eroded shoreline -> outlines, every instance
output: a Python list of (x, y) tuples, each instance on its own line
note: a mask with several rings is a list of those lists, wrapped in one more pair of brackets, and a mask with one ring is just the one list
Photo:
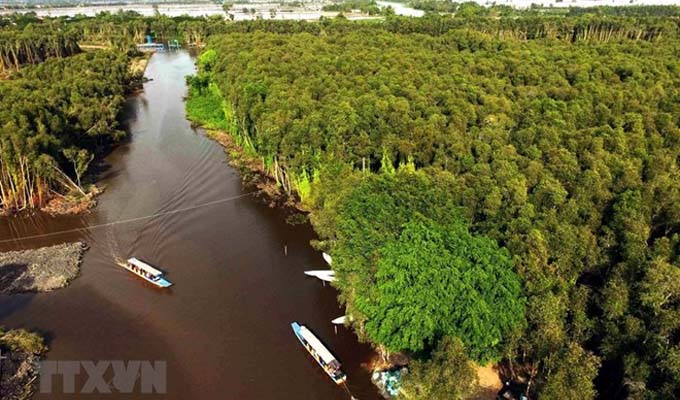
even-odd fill
[(83, 242), (76, 242), (41, 248), (19, 251), (13, 251), (0, 253), (0, 294), (11, 294), (27, 292), (47, 292), (67, 286), (70, 282), (78, 276), (83, 255), (88, 248)]

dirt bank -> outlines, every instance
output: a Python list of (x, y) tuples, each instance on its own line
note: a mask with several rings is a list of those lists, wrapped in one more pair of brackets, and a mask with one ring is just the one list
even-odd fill
[(77, 242), (30, 250), (0, 253), (0, 294), (7, 294), (36, 291), (41, 292), (54, 290), (66, 286), (79, 274), (81, 259), (87, 247), (83, 243)]
[(51, 199), (48, 202), (41, 210), (51, 215), (63, 215), (82, 214), (88, 211), (92, 208), (96, 206), (97, 202), (96, 197), (104, 191), (102, 189), (94, 185), (91, 184), (86, 194), (70, 195), (64, 196), (56, 195)]
[(479, 389), (478, 394), (473, 398), (477, 400), (494, 400), (503, 387), (503, 384), (500, 378), (497, 366), (492, 364), (489, 364), (485, 366), (477, 366), (476, 370), (479, 381)]
[(224, 147), (226, 152), (229, 156), (229, 163), (239, 170), (241, 176), (244, 183), (248, 186), (260, 191), (260, 198), (268, 203), (270, 207), (280, 207), (287, 208), (296, 212), (305, 212), (297, 196), (287, 194), (277, 183), (275, 179), (266, 173), (260, 159), (253, 157), (248, 157), (240, 146), (236, 143), (231, 135), (225, 132), (216, 130), (205, 129), (206, 135)]

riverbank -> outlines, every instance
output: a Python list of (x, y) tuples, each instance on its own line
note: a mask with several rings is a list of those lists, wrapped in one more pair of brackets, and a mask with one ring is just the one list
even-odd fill
[[(99, 182), (107, 188), (97, 207), (83, 217), (49, 217), (41, 213), (29, 213), (21, 218), (0, 220), (0, 237), (10, 238), (19, 233), (30, 236), (65, 230), (64, 240), (87, 242), (90, 248), (83, 259), (80, 275), (67, 288), (37, 295), (0, 296), (0, 308), (6, 311), (1, 322), (9, 328), (24, 327), (49, 334), (49, 360), (108, 360), (114, 353), (119, 360), (166, 360), (168, 388), (162, 398), (172, 400), (221, 398), (226, 393), (237, 393), (240, 400), (263, 400), (277, 392), (282, 398), (348, 400), (346, 392), (332, 383), (303, 350), (290, 329), (290, 321), (299, 320), (310, 326), (339, 359), (351, 380), (351, 391), (361, 400), (381, 400), (363, 366), (373, 353), (349, 331), (339, 327), (337, 336), (330, 321), (339, 315), (335, 292), (302, 274), (305, 266), (324, 262), (309, 244), (314, 235), (307, 224), (286, 224), (287, 212), (253, 200), (236, 169), (228, 165), (224, 149), (200, 131), (192, 129), (184, 114), (185, 77), (194, 71), (193, 60), (187, 51), (154, 53), (146, 70), (145, 93), (128, 98), (121, 123), (130, 138), (105, 157), (109, 168), (101, 171)], [(170, 291), (158, 291), (118, 267), (114, 260), (137, 256), (163, 269), (175, 284)], [(88, 230), (81, 228), (175, 210), (184, 210), (144, 220)], [(271, 361), (272, 353), (288, 368), (279, 374), (260, 367)], [(74, 397), (55, 385), (49, 399), (70, 400)], [(27, 242), (5, 243), (6, 250), (20, 250)], [(128, 398), (143, 397), (138, 384)], [(261, 309), (270, 309), (267, 319), (259, 317)], [(217, 202), (197, 209), (195, 205)], [(208, 342), (213, 351), (203, 351)], [(257, 296), (249, 295), (257, 286)]]
[[(271, 207), (281, 208), (291, 211), (293, 218), (288, 218), (287, 222), (293, 224), (309, 222), (308, 213), (296, 192), (287, 193), (277, 179), (268, 172), (262, 159), (237, 142), (235, 132), (229, 132), (233, 127), (225, 121), (224, 114), (221, 108), (216, 106), (222, 102), (222, 98), (216, 98), (214, 93), (210, 92), (199, 93), (190, 91), (190, 95), (185, 99), (185, 107), (187, 114), (187, 119), (192, 122), (192, 126), (201, 128), (207, 137), (221, 145), (228, 156), (229, 164), (238, 170), (242, 181), (245, 186), (259, 190), (260, 198)], [(387, 371), (406, 369), (410, 359), (403, 353), (393, 353), (382, 357), (375, 352), (370, 361), (361, 366), (373, 376), (379, 375)], [(391, 398), (388, 391), (379, 381), (371, 380), (372, 384), (377, 388), (383, 398)], [(298, 215), (305, 218), (296, 218)]]
[(220, 108), (223, 100), (215, 87), (200, 91), (193, 88), (190, 83), (189, 96), (185, 99), (186, 118), (191, 122), (193, 127), (200, 127), (205, 131), (205, 135), (222, 146), (229, 157), (229, 164), (239, 171), (242, 181), (247, 186), (259, 190), (262, 199), (271, 207), (283, 207), (300, 212), (304, 211), (301, 201), (294, 191), (287, 192), (279, 183), (279, 181), (266, 170), (263, 160), (252, 152), (247, 151), (243, 143), (239, 143), (236, 139), (236, 128), (225, 119), (225, 112)]
[[(116, 50), (89, 51), (62, 58), (51, 58), (36, 65), (27, 65), (21, 68), (29, 72), (20, 74), (18, 78), (3, 82), (4, 101), (2, 105), (17, 114), (36, 115), (49, 114), (53, 120), (69, 121), (58, 127), (61, 132), (53, 131), (48, 136), (55, 142), (72, 143), (69, 148), (50, 147), (40, 150), (28, 145), (30, 135), (22, 134), (4, 153), (6, 158), (1, 167), (0, 184), (3, 188), (0, 201), (0, 215), (9, 216), (27, 210), (41, 210), (52, 215), (63, 215), (84, 213), (96, 205), (95, 197), (103, 191), (93, 184), (97, 177), (91, 163), (101, 161), (127, 134), (118, 128), (125, 98), (142, 88), (148, 55), (129, 56)], [(58, 85), (71, 85), (80, 96), (70, 96), (54, 88)], [(79, 69), (88, 74), (88, 79), (98, 83), (94, 86), (76, 78), (79, 74), (74, 71)], [(21, 132), (33, 132), (36, 128), (25, 122), (17, 130)], [(99, 90), (100, 85), (109, 87), (110, 93)], [(90, 136), (97, 136), (97, 141), (89, 140)], [(49, 98), (54, 93), (60, 93), (56, 98)], [(60, 106), (49, 106), (53, 103)]]
[(36, 249), (0, 253), (0, 294), (9, 294), (25, 292), (46, 292), (67, 286), (79, 274), (82, 257), (87, 248), (81, 241)]
[[(436, 351), (411, 340), (415, 337), (426, 343), (429, 334), (420, 317), (402, 318), (399, 313), (423, 309), (423, 303), (435, 308), (451, 305), (437, 302), (427, 278), (420, 281), (421, 289), (398, 285), (392, 288), (389, 275), (406, 273), (413, 285), (423, 276), (436, 275), (441, 259), (420, 252), (419, 243), (438, 247), (437, 254), (450, 254), (453, 260), (460, 249), (482, 240), (468, 235), (468, 228), (453, 211), (449, 189), (449, 176), (434, 170), (417, 170), (413, 161), (400, 162), (398, 168), (385, 151), (380, 164), (380, 173), (371, 173), (378, 168), (351, 167), (364, 160), (357, 151), (353, 152), (354, 164), (331, 161), (336, 157), (347, 160), (328, 148), (334, 143), (325, 137), (334, 134), (331, 129), (322, 133), (318, 130), (328, 129), (322, 121), (332, 119), (325, 108), (317, 114), (318, 118), (299, 125), (294, 118), (301, 114), (309, 115), (307, 105), (294, 109), (263, 105), (244, 115), (243, 104), (249, 101), (280, 105), (296, 98), (280, 88), (292, 83), (284, 78), (276, 82), (252, 86), (243, 82), (258, 81), (259, 77), (244, 79), (233, 71), (241, 68), (242, 64), (222, 68), (227, 61), (220, 55), (238, 53), (225, 46), (206, 50), (198, 59), (199, 73), (190, 80), (190, 98), (187, 104), (187, 113), (220, 129), (226, 136), (244, 145), (235, 149), (234, 159), (244, 156), (255, 157), (254, 170), (276, 174), (283, 166), (298, 166), (308, 160), (307, 168), (296, 171), (307, 179), (277, 179), (284, 188), (309, 194), (302, 197), (310, 208), (314, 230), (323, 241), (317, 247), (330, 252), (340, 260), (332, 265), (339, 279), (332, 285), (337, 289), (349, 315), (360, 316), (352, 327), (357, 335), (383, 354), (406, 349), (408, 354), (421, 355), (415, 360), (386, 360), (365, 367), (375, 375), (374, 382), (385, 395), (394, 396), (401, 379), (400, 366), (413, 365), (416, 372), (403, 381), (412, 387), (425, 387), (420, 393), (445, 393), (455, 391), (479, 398), (494, 398), (500, 388), (498, 375), (492, 368), (476, 370), (469, 361), (473, 350), (465, 348), (458, 336), (464, 334), (452, 331), (446, 340), (455, 343)], [(519, 297), (519, 283), (510, 265), (502, 265), (503, 272), (493, 274), (509, 280), (514, 294), (507, 299)], [(463, 377), (445, 375), (448, 366), (463, 361), (471, 364)], [(462, 242), (452, 245), (450, 240), (428, 238), (429, 232), (451, 232), (451, 237), (461, 237)], [(446, 321), (453, 314), (446, 312), (427, 315), (428, 323)], [(481, 266), (464, 254), (459, 261), (481, 269), (473, 273), (483, 277), (485, 265)], [(496, 344), (485, 342), (478, 345), (490, 353)], [(310, 143), (318, 143), (319, 152), (310, 157)], [(381, 297), (380, 303), (370, 307), (369, 297)], [(280, 100), (269, 103), (276, 90), (280, 90)], [(486, 363), (493, 357), (475, 356), (475, 360)], [(520, 312), (512, 312), (511, 321), (519, 321)], [(317, 167), (314, 160), (330, 160), (327, 164)], [(439, 287), (442, 294), (459, 288)], [(289, 152), (292, 145), (300, 147), (299, 153)], [(413, 253), (423, 260), (415, 262), (410, 257)], [(488, 254), (497, 250), (490, 241)], [(516, 308), (510, 300), (505, 310)], [(451, 319), (452, 326), (465, 323)], [(342, 123), (338, 130), (345, 132), (346, 125)], [(339, 134), (334, 140), (348, 140)], [(490, 295), (482, 290), (480, 299)], [(286, 172), (295, 175), (296, 169), (292, 168)], [(470, 311), (472, 320), (479, 317)], [(234, 95), (228, 99), (223, 93)], [(439, 380), (436, 387), (428, 387)]]
[[(11, 216), (32, 209), (38, 209), (52, 216), (82, 214), (87, 212), (97, 205), (97, 197), (103, 192), (103, 188), (96, 185), (97, 175), (96, 168), (90, 168), (92, 162), (98, 163), (113, 149), (124, 135), (117, 133), (114, 122), (108, 122), (108, 128), (113, 139), (105, 143), (103, 147), (95, 149), (82, 149), (89, 151), (80, 161), (82, 170), (78, 173), (83, 174), (82, 183), (70, 176), (72, 165), (62, 166), (57, 170), (60, 186), (56, 187), (44, 187), (36, 189), (28, 196), (32, 201), (28, 204), (22, 204), (8, 209), (0, 208), (0, 217)], [(144, 74), (151, 55), (142, 53), (135, 56), (127, 57), (127, 64), (124, 73), (126, 77), (121, 82), (121, 95), (130, 96), (143, 90)], [(117, 105), (118, 113), (122, 111), (121, 105)], [(88, 155), (92, 158), (86, 162), (83, 162)], [(37, 191), (40, 195), (34, 195)]]
[(57, 193), (40, 210), (53, 216), (60, 215), (71, 215), (84, 213), (96, 206), (97, 202), (96, 197), (104, 191), (95, 185), (91, 185), (84, 194), (77, 192), (64, 196)]
[[(42, 211), (54, 216), (59, 215), (66, 215), (83, 214), (96, 206), (97, 202), (96, 198), (105, 190), (93, 183), (90, 184), (82, 191), (75, 190), (71, 193), (65, 196), (57, 193), (41, 208)], [(143, 91), (144, 74), (150, 58), (151, 54), (144, 53), (130, 58), (128, 69), (129, 81), (126, 88), (126, 94), (131, 95)], [(86, 179), (87, 181), (96, 182), (96, 173), (92, 173)], [(117, 144), (113, 143), (108, 151)]]
[(35, 389), (38, 374), (37, 363), (47, 350), (42, 337), (36, 333), (32, 333), (22, 329), (10, 330), (4, 333), (0, 328), (0, 397), (4, 400), (26, 400), (32, 397)]
[(131, 58), (129, 66), (129, 73), (131, 77), (131, 82), (127, 90), (129, 94), (137, 93), (143, 91), (143, 85), (146, 80), (144, 76), (145, 71), (149, 61), (153, 53), (142, 53), (139, 55)]
[(304, 212), (303, 206), (297, 196), (286, 193), (277, 183), (275, 178), (271, 176), (267, 173), (261, 160), (255, 157), (249, 156), (240, 145), (237, 144), (232, 135), (226, 132), (218, 130), (203, 128), (207, 137), (213, 140), (222, 146), (229, 157), (229, 164), (238, 169), (242, 180), (245, 186), (258, 190), (261, 199), (265, 201), (270, 207), (280, 207), (290, 209), (297, 212)]
[[(104, 190), (92, 184), (90, 188), (82, 193), (76, 190), (68, 194), (61, 194), (57, 192), (53, 192), (49, 198), (40, 206), (36, 207), (41, 211), (52, 216), (67, 215), (75, 215), (82, 214), (95, 207), (97, 203), (96, 198)], [(0, 209), (0, 217), (11, 217), (33, 209), (30, 208), (26, 209), (14, 209), (8, 210), (4, 209)]]

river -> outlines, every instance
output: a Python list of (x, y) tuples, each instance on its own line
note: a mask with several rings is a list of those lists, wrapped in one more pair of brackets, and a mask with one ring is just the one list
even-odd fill
[[(361, 400), (380, 399), (363, 364), (372, 357), (372, 351), (343, 326), (335, 333), (330, 320), (343, 314), (337, 303), (335, 290), (303, 275), (304, 269), (324, 267), (321, 256), (308, 245), (314, 234), (309, 225), (288, 225), (283, 210), (269, 208), (251, 195), (209, 206), (140, 221), (2, 245), (0, 251), (30, 248), (82, 239), (91, 246), (84, 258), (81, 276), (66, 288), (49, 293), (0, 296), (0, 325), (12, 328), (21, 327), (42, 332), (49, 339), (49, 360), (167, 360), (168, 392), (166, 396), (144, 395), (143, 398), (190, 399), (349, 399), (348, 394), (329, 379), (297, 341), (289, 325), (294, 319), (310, 327), (342, 361), (352, 393)], [(55, 217), (40, 215), (0, 219), (0, 239), (66, 230), (159, 213), (246, 194), (237, 171), (227, 165), (223, 149), (192, 128), (184, 115), (185, 76), (194, 72), (193, 60), (187, 52), (154, 54), (147, 68), (144, 92), (128, 99), (123, 120), (131, 138), (106, 157), (99, 183), (107, 188), (93, 212), (85, 216)], [(134, 255), (164, 269), (175, 286), (165, 291), (157, 290), (116, 265), (116, 259), (126, 259)], [(67, 394), (55, 382), (53, 394), (36, 394), (37, 399), (73, 399), (79, 396)], [(138, 393), (94, 396), (105, 399), (130, 399), (142, 397)], [(80, 374), (76, 389), (84, 382)]]

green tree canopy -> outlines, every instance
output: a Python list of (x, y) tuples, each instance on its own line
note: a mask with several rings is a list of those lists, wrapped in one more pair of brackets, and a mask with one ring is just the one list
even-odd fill
[(338, 281), (350, 314), (360, 323), (369, 339), (393, 351), (407, 350), (418, 351), (433, 348), (442, 337), (452, 335), (461, 339), (474, 359), (481, 361), (499, 358), (505, 335), (521, 327), (524, 316), (524, 301), (519, 280), (508, 252), (490, 239), (470, 232), (446, 188), (454, 181), (450, 174), (439, 171), (413, 171), (407, 165), (394, 173), (372, 174), (354, 174), (353, 182), (338, 194), (339, 202), (328, 203), (312, 219), (333, 239), (332, 250)]
[(524, 306), (519, 277), (515, 274), (509, 253), (488, 238), (472, 235), (461, 219), (445, 227), (434, 221), (416, 216), (402, 228), (399, 238), (387, 242), (379, 249), (375, 279), (375, 288), (370, 297), (357, 297), (357, 307), (367, 318), (365, 329), (372, 340), (394, 351), (405, 350), (420, 351), (443, 336), (453, 335), (462, 339), (471, 357), (480, 362), (499, 359), (500, 346), (506, 333), (520, 326), (524, 317)]
[(430, 361), (416, 360), (409, 365), (409, 373), (405, 375), (401, 386), (402, 398), (416, 400), (424, 399), (433, 400), (460, 400), (472, 398), (478, 389), (478, 377), (474, 366), (467, 357), (465, 348), (459, 339), (451, 337), (445, 337), (439, 344)]

